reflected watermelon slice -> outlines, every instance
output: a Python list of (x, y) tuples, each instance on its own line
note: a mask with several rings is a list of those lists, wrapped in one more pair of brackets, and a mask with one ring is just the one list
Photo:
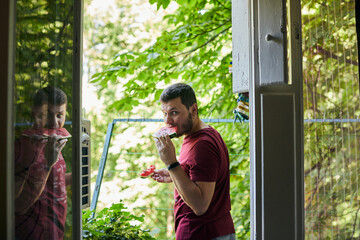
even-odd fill
[(32, 138), (40, 140), (44, 139), (48, 139), (50, 135), (58, 135), (62, 136), (62, 139), (66, 139), (71, 137), (71, 135), (65, 128), (51, 129), (44, 128), (40, 129), (36, 129), (32, 128), (33, 129), (28, 129), (23, 132), (22, 135), (23, 136)]
[(171, 128), (166, 126), (161, 128), (151, 136), (154, 136), (152, 137), (158, 138), (162, 136), (169, 135), (170, 139), (171, 138), (179, 137), (178, 136), (176, 132), (176, 127)]

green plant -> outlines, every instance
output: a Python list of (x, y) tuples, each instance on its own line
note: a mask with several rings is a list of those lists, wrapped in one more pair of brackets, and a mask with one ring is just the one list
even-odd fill
[(93, 211), (89, 210), (84, 210), (82, 219), (83, 229), (82, 234), (84, 239), (119, 239), (123, 240), (130, 239), (140, 239), (149, 240), (156, 239), (151, 236), (149, 232), (140, 228), (140, 225), (134, 225), (130, 222), (137, 221), (143, 223), (143, 216), (138, 217), (133, 215), (129, 212), (123, 210), (127, 209), (122, 201), (118, 203), (113, 205), (109, 208), (105, 208), (98, 212), (95, 217), (91, 217)]

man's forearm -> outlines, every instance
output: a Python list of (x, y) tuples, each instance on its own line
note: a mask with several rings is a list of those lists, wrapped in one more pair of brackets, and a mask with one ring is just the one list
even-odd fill
[(20, 195), (23, 190), (24, 186), (25, 183), (28, 178), (29, 170), (30, 169), (23, 169), (22, 171), (15, 174), (15, 199)]
[(204, 182), (199, 183), (191, 181), (189, 177), (186, 174), (180, 166), (176, 168), (171, 170), (170, 175), (179, 194), (186, 204), (193, 210), (196, 215), (203, 215), (207, 210), (210, 204), (213, 194), (215, 186), (215, 183), (202, 183)]
[(18, 213), (25, 213), (38, 199), (42, 193), (45, 187), (51, 169), (47, 169), (45, 168), (43, 169), (37, 169), (36, 174), (33, 174), (34, 176), (29, 175), (25, 182), (23, 183), (22, 187), (21, 192), (19, 192), (17, 197), (15, 200), (15, 211)]

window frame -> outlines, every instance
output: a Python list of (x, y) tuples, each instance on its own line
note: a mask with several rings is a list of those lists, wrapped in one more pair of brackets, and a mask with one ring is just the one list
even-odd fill
[[(15, 239), (14, 193), (14, 160), (13, 162), (14, 142), (14, 100), (14, 84), (15, 48), (16, 0), (3, 0), (3, 6), (0, 11), (0, 17), (1, 21), (0, 30), (4, 35), (0, 39), (0, 47), (1, 51), (0, 58), (0, 72), (3, 84), (0, 93), (1, 98), (0, 105), (4, 115), (0, 119), (1, 134), (0, 139), (2, 143), (0, 147), (0, 156), (3, 159), (0, 164), (0, 193), (3, 197), (0, 198), (1, 205), (6, 207), (1, 208), (0, 215), (1, 222), (0, 227), (0, 238), (10, 240)], [(73, 75), (72, 88), (73, 100), (72, 121), (73, 137), (72, 146), (73, 150), (72, 155), (72, 188), (74, 193), (72, 198), (73, 210), (73, 214), (72, 218), (73, 224), (72, 239), (82, 239), (82, 226), (81, 187), (81, 135), (82, 83), (82, 35), (83, 13), (83, 0), (74, 0), (74, 6), (73, 10), (74, 18), (73, 61)]]

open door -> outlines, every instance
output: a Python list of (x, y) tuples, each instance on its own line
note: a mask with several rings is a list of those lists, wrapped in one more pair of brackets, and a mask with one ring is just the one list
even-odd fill
[(303, 119), (302, 106), (301, 29), (300, 0), (276, 0), (272, 1), (262, 0), (253, 0), (251, 6), (252, 40), (251, 76), (250, 81), (251, 131), (250, 135), (251, 143), (251, 192), (252, 239), (304, 239), (303, 224), (304, 220), (303, 213)]
[(12, 147), (13, 143), (12, 123), (13, 117), (13, 95), (12, 91), (13, 87), (13, 80), (14, 68), (13, 64), (14, 60), (14, 33), (13, 29), (15, 22), (15, 0), (3, 0), (0, 12), (0, 30), (2, 34), (2, 38), (0, 40), (0, 71), (2, 86), (0, 89), (0, 106), (2, 110), (0, 121), (1, 134), (0, 138), (0, 156), (1, 160), (0, 167), (0, 202), (1, 206), (0, 215), (0, 239), (4, 239), (9, 240), (14, 239), (14, 232), (12, 223), (14, 218), (12, 208), (11, 208), (13, 200), (12, 196), (13, 188), (13, 165), (11, 161), (13, 157)]
[[(0, 152), (1, 158), (1, 200), (2, 206), (0, 239), (27, 239), (31, 238), (48, 239), (81, 239), (80, 164), (81, 155), (80, 151), (81, 115), (81, 25), (82, 1), (67, 0), (61, 1), (46, 0), (42, 1), (4, 0), (1, 12), (2, 24), (0, 28), (4, 36), (0, 42), (2, 51), (1, 62), (3, 85), (1, 92), (3, 114), (1, 122), (2, 136)], [(61, 157), (55, 157), (58, 151), (49, 141), (53, 133), (66, 139), (66, 147), (61, 149)], [(42, 150), (52, 148), (46, 152)], [(69, 179), (64, 174), (69, 174)]]
[[(251, 195), (251, 239), (304, 239), (303, 186), (303, 124), (302, 101), (302, 68), (301, 45), (301, 28), (300, 1), (296, 0), (252, 0), (242, 6), (248, 5), (249, 36), (242, 34), (237, 34), (235, 27), (233, 37), (233, 45), (236, 46), (240, 42), (239, 38), (249, 37), (249, 52), (240, 54), (236, 52), (232, 56), (239, 56), (248, 55), (249, 63), (250, 123)], [(233, 16), (240, 13), (244, 9), (233, 9)], [(236, 50), (243, 51), (247, 49), (233, 47)]]

